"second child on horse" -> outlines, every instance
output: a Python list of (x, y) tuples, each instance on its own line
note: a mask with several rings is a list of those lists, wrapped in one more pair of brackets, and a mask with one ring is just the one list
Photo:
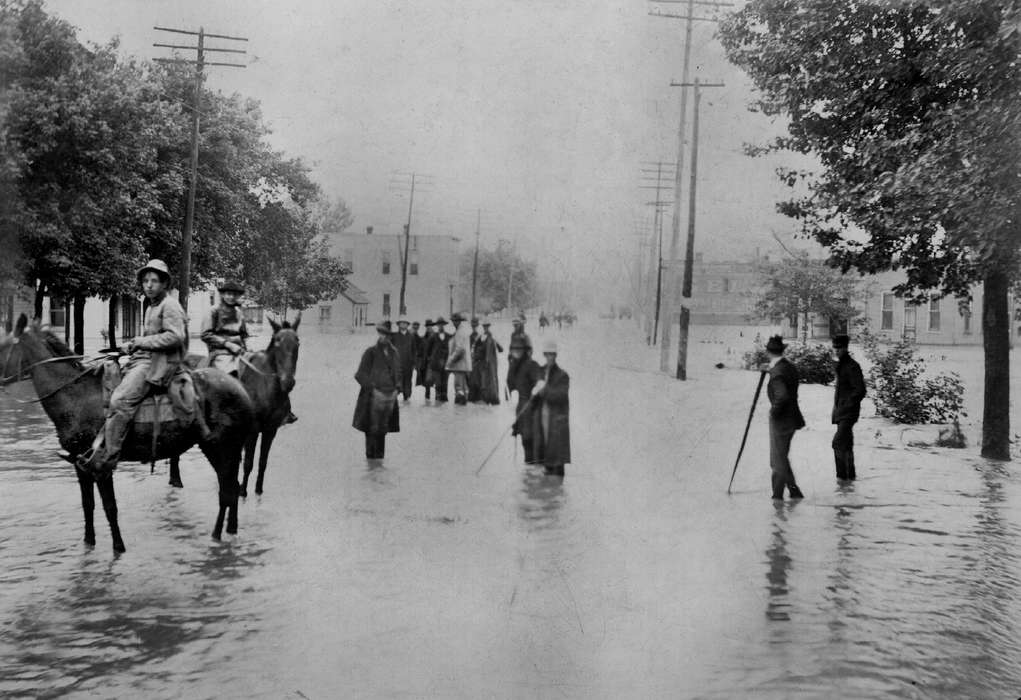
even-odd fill
[[(220, 303), (211, 309), (202, 323), (201, 338), (209, 349), (209, 366), (239, 377), (239, 364), (248, 352), (247, 341), (249, 335), (240, 304), (246, 289), (239, 281), (229, 280), (219, 286)], [(288, 414), (283, 424), (294, 423), (298, 419), (290, 409), (288, 396)]]

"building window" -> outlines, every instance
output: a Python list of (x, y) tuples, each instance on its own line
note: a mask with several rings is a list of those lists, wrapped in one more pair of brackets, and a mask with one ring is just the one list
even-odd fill
[(418, 275), (418, 258), (417, 251), (413, 250), (409, 258), (409, 275)]
[(55, 328), (60, 327), (64, 327), (66, 324), (66, 315), (64, 303), (64, 300), (58, 297), (51, 297), (50, 318), (50, 325)]
[(931, 332), (939, 332), (941, 328), (940, 303), (940, 299), (936, 298), (930, 299), (929, 306), (929, 319), (928, 330)]
[(383, 293), (383, 316), (388, 318), (391, 314), (391, 293)]
[(323, 305), (319, 307), (319, 321), (329, 321), (331, 317), (332, 307), (331, 305)]
[(881, 330), (893, 330), (893, 312), (894, 294), (890, 293), (882, 293)]
[(722, 282), (722, 290), (724, 294), (728, 293), (732, 290), (731, 286), (731, 282), (728, 278), (724, 278)]
[(390, 251), (382, 251), (382, 275), (389, 275), (391, 266), (391, 256)]

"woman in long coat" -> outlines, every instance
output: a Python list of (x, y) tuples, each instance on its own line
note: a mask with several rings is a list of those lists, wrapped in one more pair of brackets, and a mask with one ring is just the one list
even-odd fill
[(534, 461), (543, 463), (547, 473), (564, 476), (564, 464), (570, 463), (569, 400), (569, 375), (556, 364), (558, 351), (556, 343), (548, 340), (542, 350), (547, 363), (543, 370), (543, 377), (534, 387), (533, 394), (536, 404), (533, 409), (534, 441)]
[(367, 459), (383, 459), (385, 450), (385, 437), (387, 432), (399, 432), (399, 411), (397, 399), (397, 392), (400, 386), (400, 361), (396, 350), (389, 340), (390, 322), (386, 321), (376, 325), (378, 333), (377, 342), (363, 353), (355, 378), (361, 386), (352, 423), (354, 428), (365, 433), (366, 455)]

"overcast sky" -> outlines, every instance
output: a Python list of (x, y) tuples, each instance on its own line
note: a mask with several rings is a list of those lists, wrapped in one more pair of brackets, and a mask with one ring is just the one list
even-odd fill
[[(569, 259), (577, 275), (637, 250), (636, 230), (650, 221), (652, 192), (639, 189), (642, 161), (674, 161), (680, 93), (668, 83), (681, 77), (683, 21), (647, 16), (654, 4), (643, 0), (420, 0), (304, 0), (295, 3), (240, 0), (48, 0), (47, 8), (80, 28), (80, 39), (100, 42), (119, 35), (124, 52), (143, 57), (170, 55), (152, 43), (181, 43), (186, 37), (153, 31), (154, 24), (248, 37), (247, 69), (211, 68), (209, 86), (260, 100), (276, 146), (309, 162), (326, 193), (343, 198), (354, 212), (357, 230), (371, 224), (380, 232), (398, 232), (407, 215), (407, 195), (394, 186), (396, 171), (428, 174), (430, 185), (416, 192), (413, 229), (422, 234), (448, 233), (469, 241), (474, 233), (477, 208), (482, 210), (482, 244), (514, 238), (529, 257)], [(698, 187), (698, 248), (709, 260), (747, 257), (756, 249), (778, 250), (770, 232), (788, 236), (792, 223), (774, 213), (774, 201), (785, 193), (771, 172), (776, 163), (749, 159), (740, 153), (743, 142), (764, 140), (779, 127), (745, 109), (750, 97), (748, 80), (725, 60), (711, 23), (697, 23), (693, 45), (693, 78), (726, 83), (726, 88), (706, 90), (702, 111)], [(670, 13), (684, 5), (660, 5)], [(233, 41), (207, 44), (234, 47)]]

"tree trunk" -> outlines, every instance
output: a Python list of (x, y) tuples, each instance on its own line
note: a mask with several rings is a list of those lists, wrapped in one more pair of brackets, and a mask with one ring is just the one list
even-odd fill
[(1010, 329), (1011, 321), (1008, 314), (1008, 298), (1009, 280), (1002, 271), (989, 272), (984, 281), (983, 294), (983, 341), (985, 370), (982, 443), (981, 455), (992, 460), (1010, 460), (1009, 433), (1009, 418), (1010, 404), (1009, 387)]
[(40, 283), (36, 289), (33, 308), (34, 320), (42, 320), (43, 308), (46, 292), (45, 284)]
[(71, 303), (70, 297), (65, 297), (63, 301), (64, 311), (64, 341), (66, 345), (71, 346), (71, 324), (72, 320)]
[(108, 324), (107, 331), (108, 337), (107, 348), (115, 350), (118, 348), (117, 333), (117, 317), (119, 305), (119, 298), (116, 294), (110, 297), (108, 305)]
[(84, 355), (84, 313), (86, 298), (81, 295), (75, 295), (73, 299), (74, 325), (74, 339), (73, 352), (78, 355)]

